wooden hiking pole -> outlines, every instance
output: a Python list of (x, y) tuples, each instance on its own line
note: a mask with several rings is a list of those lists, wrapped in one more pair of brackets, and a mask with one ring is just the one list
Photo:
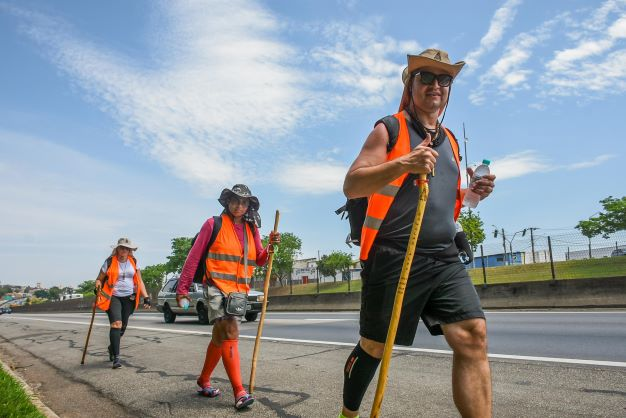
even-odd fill
[(84, 347), (81, 361), (81, 365), (85, 364), (84, 363), (90, 336), (92, 329), (95, 316), (96, 306), (100, 293), (99, 289), (96, 294), (96, 297), (93, 304), (92, 313), (90, 324)]
[(389, 327), (385, 343), (375, 397), (372, 408), (371, 415), (372, 418), (378, 418), (382, 404), (387, 380), (387, 376), (393, 347), (401, 313), (403, 300), (408, 279), (421, 227), (429, 192), (428, 182), (426, 174), (419, 174), (418, 182), (419, 188), (419, 199), (417, 208), (409, 239), (408, 245), (400, 277), (395, 296), (393, 308)]
[[(264, 296), (261, 313), (253, 353), (251, 370), (250, 374), (249, 391), (251, 395), (254, 391), (254, 385), (255, 379), (257, 358), (260, 347), (260, 343), (265, 317), (268, 298), (269, 286), (274, 256), (274, 252), (272, 251), (269, 256), (268, 267), (266, 273), (264, 284)], [(276, 210), (274, 227), (273, 232), (276, 233), (278, 228), (279, 219), (280, 215), (278, 210)]]

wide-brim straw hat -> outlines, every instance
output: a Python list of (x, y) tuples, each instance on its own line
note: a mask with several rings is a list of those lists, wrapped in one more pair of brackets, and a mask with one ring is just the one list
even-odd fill
[(123, 247), (127, 248), (134, 251), (138, 248), (137, 246), (133, 244), (129, 238), (119, 238), (117, 242), (117, 244), (113, 245), (112, 248)]
[(403, 72), (402, 78), (404, 84), (406, 84), (410, 74), (421, 68), (428, 67), (432, 67), (441, 70), (455, 78), (459, 73), (465, 64), (464, 60), (452, 64), (446, 51), (435, 49), (426, 49), (426, 50), (417, 55), (407, 55), (407, 66)]
[(464, 60), (452, 64), (446, 51), (431, 48), (424, 51), (417, 55), (407, 55), (407, 65), (404, 69), (402, 75), (402, 80), (404, 85), (404, 89), (399, 108), (400, 112), (409, 104), (408, 82), (412, 73), (420, 68), (431, 67), (442, 71), (451, 75), (454, 79), (458, 75), (465, 64)]
[(250, 190), (246, 185), (242, 184), (236, 184), (230, 189), (227, 188), (223, 189), (218, 200), (221, 205), (225, 208), (228, 208), (229, 199), (233, 196), (237, 196), (241, 198), (248, 198), (250, 202), (250, 207), (255, 211), (259, 211), (260, 204), (258, 198), (252, 194)]

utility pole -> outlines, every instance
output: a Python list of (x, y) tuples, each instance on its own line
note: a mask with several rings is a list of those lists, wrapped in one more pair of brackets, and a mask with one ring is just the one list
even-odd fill
[(540, 228), (532, 227), (527, 229), (531, 230), (530, 231), (531, 235), (531, 244), (532, 258), (534, 264), (535, 262), (535, 253), (534, 238), (533, 231), (538, 229)]
[(317, 270), (317, 294), (321, 293), (320, 292), (320, 272), (319, 268), (320, 256), (320, 252), (318, 249), (318, 259), (316, 264)]
[(463, 121), (463, 126), (464, 146), (464, 154), (466, 173), (466, 183), (469, 188), (469, 175), (467, 171), (468, 166), (467, 151), (467, 147), (468, 139), (466, 136), (465, 129), (465, 125)]
[(507, 252), (506, 245), (506, 241), (505, 232), (503, 228), (502, 227), (501, 231), (503, 242), (503, 261), (505, 266), (507, 264), (506, 259)]

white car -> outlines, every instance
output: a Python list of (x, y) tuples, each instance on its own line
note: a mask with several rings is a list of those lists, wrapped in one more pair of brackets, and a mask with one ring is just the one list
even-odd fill
[[(203, 296), (202, 284), (192, 283), (189, 293), (189, 297), (192, 301), (188, 309), (184, 309), (178, 306), (176, 299), (176, 290), (179, 277), (173, 277), (167, 281), (158, 294), (157, 310), (163, 313), (165, 323), (173, 323), (177, 316), (197, 316), (200, 323), (205, 324), (209, 324), (207, 305)], [(264, 293), (250, 289), (248, 296), (248, 302), (245, 317), (247, 321), (252, 322), (256, 320), (262, 308), (262, 303), (264, 299)]]

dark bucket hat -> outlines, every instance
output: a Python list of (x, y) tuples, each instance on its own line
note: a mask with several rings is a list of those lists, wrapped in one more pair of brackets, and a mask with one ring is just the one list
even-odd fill
[(226, 188), (222, 190), (221, 194), (218, 200), (221, 205), (225, 208), (229, 207), (228, 206), (229, 200), (232, 196), (237, 196), (241, 198), (248, 198), (250, 201), (250, 208), (254, 210), (254, 211), (258, 211), (260, 206), (259, 199), (255, 196), (253, 196), (250, 190), (246, 185), (242, 184), (236, 184), (230, 189)]

